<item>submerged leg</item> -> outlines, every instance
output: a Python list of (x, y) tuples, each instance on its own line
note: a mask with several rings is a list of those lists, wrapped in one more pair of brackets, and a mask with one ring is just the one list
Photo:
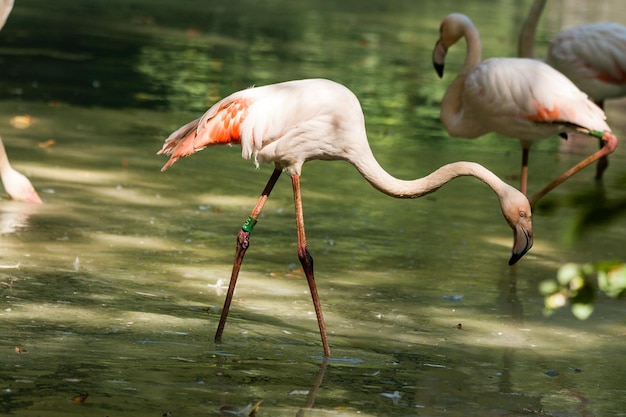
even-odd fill
[(597, 151), (583, 160), (554, 180), (530, 198), (529, 199), (532, 206), (542, 197), (568, 178), (595, 161), (613, 152), (616, 148), (618, 144), (618, 138), (611, 132), (604, 132), (600, 133), (596, 132), (591, 132), (590, 135), (600, 137), (605, 144)]
[(249, 245), (249, 240), (250, 234), (265, 203), (282, 172), (280, 169), (275, 169), (272, 174), (262, 193), (250, 215), (244, 224), (237, 237), (235, 257), (229, 285), (217, 330), (215, 336), (215, 341), (220, 342), (229, 311), (242, 261)]
[(306, 240), (300, 186), (299, 175), (293, 175), (292, 181), (296, 219), (298, 242), (298, 256), (304, 270), (312, 297), (324, 351), (324, 356), (329, 357), (331, 355), (324, 321), (320, 302), (315, 282), (313, 268), (313, 259), (308, 250)]

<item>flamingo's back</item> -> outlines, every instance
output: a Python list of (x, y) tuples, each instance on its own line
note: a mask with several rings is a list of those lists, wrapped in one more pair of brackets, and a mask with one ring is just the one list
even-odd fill
[(524, 140), (535, 140), (544, 138), (554, 134), (555, 126), (577, 126), (600, 131), (610, 131), (603, 111), (597, 106), (567, 78), (543, 62), (522, 58), (492, 58), (481, 62), (469, 75), (465, 83), (464, 100), (466, 109), (480, 109), (471, 113), (474, 118), (490, 126), (492, 130), (506, 136)]
[(583, 25), (562, 31), (551, 41), (546, 62), (561, 72), (569, 78), (595, 101), (601, 101), (608, 98), (614, 98), (626, 95), (626, 26), (610, 22), (602, 22)]
[(201, 117), (181, 127), (169, 136), (158, 154), (167, 154), (171, 157), (161, 170), (165, 170), (181, 157), (190, 155), (209, 146), (223, 144), (241, 144), (243, 159), (254, 159), (255, 163), (274, 162), (277, 166), (287, 170), (292, 175), (299, 172), (303, 163), (313, 159), (350, 159), (363, 148), (361, 142), (366, 140), (364, 119), (359, 102), (355, 95), (343, 85), (325, 79), (306, 79), (286, 82), (247, 89), (234, 93), (215, 104)]

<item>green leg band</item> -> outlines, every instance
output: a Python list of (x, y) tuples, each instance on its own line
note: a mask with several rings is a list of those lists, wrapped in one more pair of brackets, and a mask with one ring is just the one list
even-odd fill
[(604, 132), (600, 131), (596, 131), (592, 130), (591, 132), (590, 130), (590, 135), (598, 138), (601, 139), (603, 138)]
[(257, 219), (253, 218), (252, 216), (248, 216), (242, 227), (242, 230), (250, 233), (253, 229), (257, 222)]

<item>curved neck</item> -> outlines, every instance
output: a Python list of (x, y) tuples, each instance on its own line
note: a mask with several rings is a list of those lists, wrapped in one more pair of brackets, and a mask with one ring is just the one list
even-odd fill
[(535, 55), (534, 46), (535, 36), (539, 20), (546, 3), (546, 0), (535, 0), (523, 25), (518, 39), (517, 52), (518, 57), (530, 58), (535, 59)]
[(463, 26), (463, 36), (466, 41), (466, 57), (462, 68), (460, 72), (461, 74), (465, 74), (471, 71), (482, 59), (482, 47), (479, 33), (478, 31), (471, 21), (467, 20)]
[(471, 21), (468, 20), (463, 23), (463, 36), (466, 41), (466, 55), (464, 63), (458, 75), (450, 85), (447, 90), (442, 100), (441, 107), (441, 120), (446, 130), (450, 135), (468, 138), (474, 138), (483, 135), (489, 131), (474, 117), (465, 117), (466, 113), (463, 106), (463, 97), (465, 84), (467, 77), (470, 73), (481, 61), (482, 48), (480, 38), (478, 31)]
[(501, 201), (509, 187), (509, 186), (493, 173), (478, 163), (470, 162), (456, 162), (445, 165), (424, 177), (413, 180), (402, 180), (394, 177), (382, 168), (368, 147), (367, 151), (361, 148), (358, 158), (354, 158), (350, 161), (367, 181), (376, 189), (390, 196), (397, 198), (418, 198), (434, 192), (447, 183), (460, 176), (473, 176), (485, 183), (496, 193)]

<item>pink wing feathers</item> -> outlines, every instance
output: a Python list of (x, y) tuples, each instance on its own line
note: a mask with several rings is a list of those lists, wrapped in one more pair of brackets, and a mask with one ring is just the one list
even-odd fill
[(562, 31), (551, 41), (546, 62), (567, 76), (593, 99), (599, 101), (609, 98), (619, 97), (626, 94), (626, 26), (609, 22), (583, 25)]
[(157, 154), (165, 154), (171, 157), (162, 168), (163, 172), (180, 158), (191, 155), (209, 146), (234, 143), (239, 144), (241, 140), (241, 125), (246, 118), (251, 99), (234, 95), (226, 98), (212, 106), (202, 117), (183, 126), (171, 134), (166, 140), (162, 148)]
[[(541, 132), (530, 130), (526, 122), (565, 123), (602, 131), (611, 129), (603, 122), (605, 118), (604, 113), (564, 76), (546, 64), (532, 59), (504, 58), (492, 58), (482, 62), (468, 75), (463, 99), (473, 107), (482, 110), (475, 115), (478, 119), (489, 118), (489, 124), (494, 126), (494, 131), (508, 136), (532, 140), (541, 138)], [(515, 132), (511, 120), (516, 119), (522, 123)], [(546, 131), (544, 137), (550, 136), (554, 132)]]

